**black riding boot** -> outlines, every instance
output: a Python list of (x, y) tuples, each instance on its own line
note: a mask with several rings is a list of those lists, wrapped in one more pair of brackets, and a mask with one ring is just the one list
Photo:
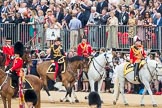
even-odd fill
[(135, 63), (134, 66), (134, 80), (135, 82), (138, 78), (138, 75), (139, 63)]

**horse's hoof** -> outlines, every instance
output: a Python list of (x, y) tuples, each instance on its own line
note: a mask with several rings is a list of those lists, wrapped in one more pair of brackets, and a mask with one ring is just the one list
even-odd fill
[(71, 102), (68, 100), (64, 101), (67, 102)]
[(113, 105), (116, 105), (116, 101), (113, 101)]
[(157, 104), (153, 104), (153, 107), (157, 107)]
[(60, 98), (60, 102), (63, 102), (62, 98), (61, 100)]
[(142, 107), (146, 106), (144, 105), (146, 104), (141, 104)]
[(79, 100), (77, 99), (74, 101), (77, 103), (79, 103)]
[(88, 99), (87, 95), (86, 97), (85, 95), (85, 99)]
[(129, 106), (128, 102), (127, 104), (126, 102), (125, 106)]
[(102, 99), (101, 101), (102, 105), (104, 103)]

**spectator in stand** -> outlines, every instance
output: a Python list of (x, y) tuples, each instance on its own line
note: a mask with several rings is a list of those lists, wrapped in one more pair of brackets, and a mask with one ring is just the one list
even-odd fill
[(0, 0), (0, 23), (2, 19), (1, 15), (2, 7), (3, 7), (2, 4), (3, 3), (2, 0)]
[(155, 22), (156, 19), (156, 15), (157, 11), (154, 7), (152, 13), (151, 17), (153, 21), (151, 22)]
[(106, 7), (107, 9), (108, 5), (108, 2), (104, 0), (98, 0), (98, 3), (96, 7), (97, 10), (96, 11), (101, 14), (103, 9)]
[(56, 8), (56, 12), (54, 14), (55, 17), (60, 24), (62, 23), (62, 19), (64, 18), (64, 15), (61, 11), (60, 7), (58, 5)]
[(1, 14), (4, 13), (8, 14), (10, 9), (9, 10), (8, 1), (7, 0), (3, 2), (3, 5), (1, 9)]
[(162, 3), (160, 1), (156, 1), (158, 2), (155, 2), (155, 7), (158, 13), (160, 13), (162, 16)]
[(112, 47), (116, 48), (120, 47), (118, 45), (118, 36), (117, 38), (118, 32), (118, 20), (116, 16), (115, 15), (115, 11), (111, 11), (110, 14), (110, 16), (107, 20), (107, 25), (109, 25), (108, 32), (109, 33), (107, 41), (107, 48), (112, 48)]
[(97, 47), (96, 44), (97, 38), (96, 40), (97, 36), (96, 34), (98, 33), (97, 30), (97, 26), (94, 26), (98, 23), (98, 19), (97, 18), (99, 17), (99, 13), (97, 12), (96, 11), (96, 7), (91, 7), (91, 11), (89, 19), (87, 23), (88, 28), (89, 30), (88, 35), (88, 39), (90, 43), (93, 47)]
[(32, 45), (31, 43), (33, 49), (35, 45), (35, 41), (36, 29), (35, 22), (38, 17), (36, 11), (35, 10), (31, 10), (30, 22), (27, 24), (31, 25), (29, 27), (29, 34), (32, 40)]
[(16, 13), (15, 19), (13, 19), (13, 22), (18, 25), (18, 24), (23, 22), (23, 20), (21, 16), (21, 13)]
[(119, 26), (119, 31), (123, 33), (126, 32), (126, 27), (124, 26), (128, 24), (129, 16), (127, 12), (126, 11), (126, 6), (122, 6), (121, 13), (120, 13), (118, 18), (120, 27)]
[(65, 20), (67, 25), (69, 25), (70, 21), (72, 18), (71, 14), (69, 13), (69, 9), (64, 9), (64, 20)]
[(55, 17), (51, 19), (52, 24), (51, 24), (50, 28), (58, 29), (62, 29), (62, 25), (58, 22), (56, 18)]
[(152, 29), (151, 25), (152, 27), (152, 19), (149, 12), (145, 12), (144, 19), (145, 35), (146, 46), (149, 51), (151, 47), (151, 39)]
[(54, 18), (53, 11), (51, 9), (47, 9), (47, 11), (45, 17), (45, 28), (50, 28), (50, 27), (52, 23), (52, 19)]
[[(157, 13), (156, 16), (157, 19), (154, 21), (154, 26), (156, 27), (155, 30), (156, 36), (157, 44), (156, 48), (160, 48), (159, 43), (162, 42), (162, 39), (159, 35), (159, 31), (162, 31), (162, 28), (159, 27), (162, 26), (162, 21), (161, 14), (159, 13)], [(160, 41), (160, 39), (161, 39), (161, 40)]]
[(137, 34), (143, 43), (145, 32), (144, 34), (144, 29), (143, 24), (144, 26), (144, 21), (142, 17), (142, 15), (139, 15), (137, 19)]
[(46, 12), (48, 8), (48, 7), (46, 3), (47, 3), (47, 0), (41, 0), (41, 4), (40, 2), (41, 6), (41, 10), (44, 12), (44, 16)]
[[(39, 9), (40, 11), (41, 9), (41, 5), (37, 5), (36, 9), (35, 9), (38, 14)], [(44, 16), (44, 11), (43, 14)], [(43, 10), (42, 9), (42, 11), (43, 11)]]
[(24, 23), (28, 24), (30, 22), (30, 18), (28, 17), (28, 13), (26, 12), (24, 12), (22, 18), (23, 16), (23, 20), (22, 23)]
[(2, 13), (1, 15), (2, 19), (0, 23), (9, 23), (9, 21), (7, 17), (7, 14), (6, 13)]
[(20, 2), (20, 7), (18, 6), (19, 4), (16, 4), (16, 9), (18, 13), (22, 14), (27, 11), (27, 6), (26, 8), (27, 4), (23, 2), (21, 4)]
[(31, 7), (33, 8), (31, 9), (36, 9), (38, 5), (39, 5), (38, 0), (33, 0), (32, 3)]
[[(80, 2), (80, 6), (84, 11), (83, 10), (84, 19), (83, 17), (83, 22), (82, 25), (83, 23), (82, 28), (85, 27), (85, 26), (87, 23), (90, 16), (91, 9), (92, 3), (92, 1), (88, 0), (83, 1), (85, 2)], [(82, 21), (82, 20), (81, 19), (81, 21)]]
[[(129, 28), (128, 32), (129, 36), (129, 44), (132, 45), (133, 45), (133, 39), (135, 35), (136, 30), (137, 20), (135, 17), (135, 13), (136, 12), (132, 11), (131, 10), (128, 22)], [(125, 36), (124, 38), (126, 38)]]
[(77, 18), (81, 21), (82, 25), (82, 28), (84, 28), (85, 24), (84, 25), (85, 21), (84, 23), (85, 16), (84, 15), (86, 14), (82, 13), (85, 11), (81, 11), (83, 10), (79, 7), (75, 10), (77, 10)]
[(78, 29), (82, 28), (82, 25), (80, 20), (76, 18), (77, 11), (75, 10), (73, 10), (72, 13), (72, 19), (70, 20), (69, 27), (71, 31), (70, 32), (70, 47), (76, 47), (79, 42), (78, 38), (79, 36), (78, 37), (79, 33), (78, 35)]

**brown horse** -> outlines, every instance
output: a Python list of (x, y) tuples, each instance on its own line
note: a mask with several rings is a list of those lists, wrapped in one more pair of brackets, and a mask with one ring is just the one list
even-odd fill
[[(63, 85), (66, 87), (67, 91), (67, 96), (70, 93), (70, 95), (71, 95), (70, 91), (68, 91), (72, 89), (71, 88), (74, 84), (75, 80), (77, 76), (77, 69), (79, 68), (83, 68), (84, 70), (85, 66), (87, 70), (88, 68), (88, 60), (87, 60), (84, 58), (77, 56), (74, 57), (70, 59), (66, 60), (65, 61), (66, 66), (68, 69), (68, 71), (63, 72), (65, 73), (61, 73)], [(51, 100), (52, 103), (53, 101), (53, 99), (52, 99), (47, 86), (47, 79), (55, 80), (54, 79), (54, 73), (47, 73), (48, 69), (51, 64), (51, 61), (45, 61), (37, 65), (37, 71), (40, 77), (43, 81), (44, 88), (48, 95), (50, 100)], [(68, 86), (69, 83), (72, 86)], [(64, 69), (66, 70), (66, 68)], [(85, 71), (87, 71), (86, 69)], [(67, 74), (67, 78), (66, 76)]]
[(4, 70), (5, 68), (6, 55), (4, 53), (0, 53), (0, 69)]
[[(0, 89), (1, 87), (0, 92), (1, 96), (4, 106), (4, 108), (7, 108), (7, 106), (6, 99), (8, 102), (8, 108), (12, 108), (11, 107), (11, 102), (12, 96), (13, 96), (16, 89), (12, 87), (11, 86), (11, 78), (8, 73), (7, 75), (1, 68), (0, 71)], [(25, 78), (29, 81), (37, 95), (38, 99), (37, 103), (35, 107), (38, 108), (40, 108), (40, 91), (42, 87), (42, 83), (41, 85), (42, 82), (39, 78), (33, 75), (26, 75)]]

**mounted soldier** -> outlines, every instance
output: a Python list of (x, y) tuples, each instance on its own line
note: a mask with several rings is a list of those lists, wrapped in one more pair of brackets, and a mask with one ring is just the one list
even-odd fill
[(10, 63), (11, 59), (15, 58), (13, 57), (14, 55), (14, 49), (11, 45), (11, 39), (10, 38), (6, 38), (5, 44), (2, 48), (3, 53), (6, 55), (5, 70)]
[(64, 60), (64, 58), (65, 54), (62, 47), (61, 42), (62, 41), (61, 38), (59, 38), (59, 37), (55, 40), (54, 45), (51, 46), (51, 55), (50, 53), (52, 65), (55, 66), (54, 80), (56, 80), (58, 73), (60, 75), (61, 72), (66, 70), (63, 68), (65, 68), (64, 63), (65, 65)]
[(142, 60), (146, 58), (146, 54), (144, 50), (143, 46), (139, 37), (137, 36), (135, 36), (133, 40), (134, 41), (134, 45), (131, 46), (130, 51), (130, 62), (133, 67), (134, 64), (134, 81), (138, 80), (138, 77), (139, 65)]
[[(13, 63), (11, 68), (7, 71), (5, 72), (7, 73), (11, 73), (12, 82), (12, 86), (16, 88), (14, 89), (18, 89), (18, 87), (19, 77), (23, 76), (22, 69), (23, 65), (23, 61), (22, 57), (24, 53), (24, 47), (22, 43), (20, 42), (16, 42), (14, 46), (14, 51), (15, 55)], [(15, 90), (15, 95), (17, 95), (17, 90)]]

